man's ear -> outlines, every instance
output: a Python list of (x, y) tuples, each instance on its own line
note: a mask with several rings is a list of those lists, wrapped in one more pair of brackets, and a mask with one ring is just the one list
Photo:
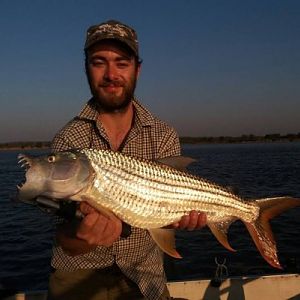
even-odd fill
[(137, 67), (137, 71), (136, 76), (138, 79), (141, 71), (141, 63), (139, 63)]

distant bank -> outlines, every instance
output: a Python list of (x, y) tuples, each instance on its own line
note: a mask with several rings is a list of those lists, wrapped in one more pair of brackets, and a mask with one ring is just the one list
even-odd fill
[[(238, 137), (225, 136), (215, 137), (180, 137), (181, 144), (206, 144), (229, 143), (245, 143), (268, 142), (300, 142), (300, 132), (296, 134), (288, 134), (284, 135), (278, 134), (268, 134), (264, 136), (256, 136), (251, 134), (249, 135), (242, 135)], [(30, 149), (46, 149), (50, 148), (51, 142), (49, 141), (28, 141), (24, 142), (14, 142), (0, 143), (0, 150), (14, 150), (25, 149), (23, 150)]]
[(243, 135), (236, 137), (227, 136), (213, 137), (181, 137), (180, 139), (181, 143), (190, 144), (196, 144), (203, 143), (207, 144), (220, 143), (235, 143), (268, 142), (291, 142), (300, 141), (300, 132), (296, 134), (288, 134), (284, 135), (278, 134), (268, 134), (264, 136), (256, 136), (251, 134), (249, 135)]
[(14, 150), (25, 149), (23, 150), (30, 149), (46, 149), (50, 148), (51, 142), (49, 141), (28, 141), (24, 142), (14, 142), (0, 143), (0, 150)]

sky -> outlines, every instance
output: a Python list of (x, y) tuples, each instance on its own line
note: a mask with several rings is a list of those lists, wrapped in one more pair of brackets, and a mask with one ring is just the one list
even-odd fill
[(296, 0), (222, 0), (153, 0), (149, 1), (133, 0), (120, 1), (82, 0), (0, 0), (0, 143), (20, 141), (48, 141), (72, 118), (79, 113), (83, 105), (91, 97), (85, 75), (83, 48), (87, 27), (111, 19), (119, 20), (135, 28), (139, 36), (140, 52), (143, 63), (135, 95), (154, 114), (174, 127), (181, 136), (239, 136), (245, 134), (263, 135), (274, 133), (286, 134), (300, 132), (300, 1)]

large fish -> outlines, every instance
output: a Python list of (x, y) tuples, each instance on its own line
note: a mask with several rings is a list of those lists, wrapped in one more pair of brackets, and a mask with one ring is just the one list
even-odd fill
[[(138, 159), (119, 153), (106, 150), (99, 150), (84, 149), (80, 150), (61, 152), (39, 157), (31, 157), (24, 155), (19, 155), (19, 162), (26, 166), (26, 182), (19, 186), (18, 198), (23, 201), (32, 201), (39, 196), (57, 199), (68, 199), (76, 201), (86, 201), (92, 206), (108, 216), (113, 213), (130, 225), (142, 228), (148, 229), (154, 240), (163, 251), (174, 257), (181, 257), (175, 249), (174, 230), (162, 228), (180, 220), (182, 216), (193, 210), (205, 212), (207, 216), (207, 224), (215, 236), (224, 247), (233, 251), (227, 240), (227, 232), (231, 223), (238, 219), (242, 221), (246, 226), (258, 249), (267, 262), (274, 267), (281, 268), (277, 255), (276, 245), (269, 222), (270, 219), (287, 209), (300, 205), (300, 199), (288, 197), (269, 198), (249, 201), (244, 200), (227, 189), (206, 180), (178, 170), (174, 168), (174, 161), (180, 164), (180, 158), (168, 159), (157, 162)], [(173, 167), (168, 166), (163, 163), (172, 164)]]

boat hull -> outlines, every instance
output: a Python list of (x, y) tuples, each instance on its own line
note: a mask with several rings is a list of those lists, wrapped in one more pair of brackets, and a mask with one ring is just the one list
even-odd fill
[[(167, 285), (171, 295), (174, 299), (200, 300), (221, 299), (219, 300), (234, 299), (244, 299), (249, 300), (266, 299), (264, 300), (300, 299), (300, 274), (284, 274), (280, 275), (258, 276), (236, 277), (225, 279), (219, 287), (214, 287), (210, 284), (211, 280), (206, 279), (200, 280), (188, 281), (168, 282)], [(47, 300), (47, 291), (41, 291), (39, 292), (21, 292), (4, 298), (4, 300)]]

